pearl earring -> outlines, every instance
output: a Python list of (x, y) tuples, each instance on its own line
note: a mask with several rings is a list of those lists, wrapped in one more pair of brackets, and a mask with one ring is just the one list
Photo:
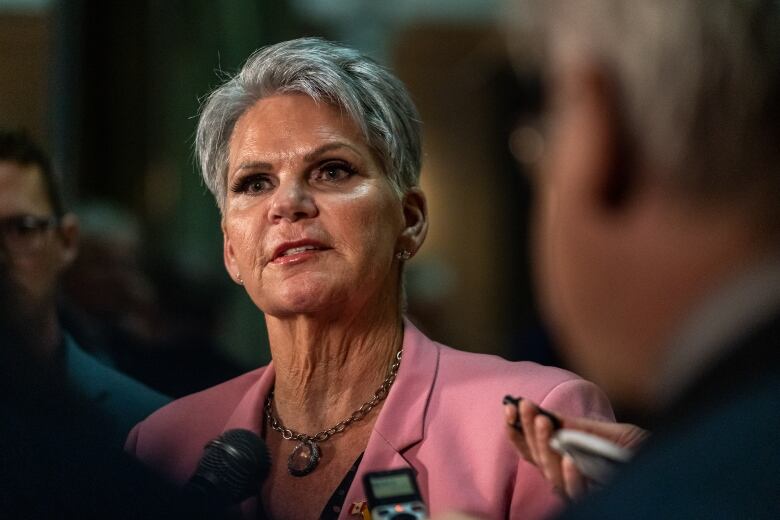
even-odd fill
[(236, 273), (237, 283), (242, 286), (244, 285), (244, 282), (240, 274), (241, 273)]

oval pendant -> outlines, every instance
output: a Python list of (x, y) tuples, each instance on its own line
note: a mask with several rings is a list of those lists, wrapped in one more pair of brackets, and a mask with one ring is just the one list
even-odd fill
[(291, 453), (288, 459), (288, 470), (291, 475), (298, 477), (304, 476), (312, 472), (318, 464), (320, 457), (320, 451), (316, 442), (310, 440), (299, 442)]

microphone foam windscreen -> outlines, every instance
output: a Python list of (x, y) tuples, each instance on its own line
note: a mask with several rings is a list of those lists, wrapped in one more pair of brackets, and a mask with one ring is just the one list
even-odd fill
[(224, 432), (220, 437), (211, 441), (206, 445), (204, 453), (196, 471), (194, 478), (202, 478), (212, 483), (229, 503), (237, 503), (257, 493), (258, 484), (267, 476), (270, 466), (270, 459), (267, 448), (261, 438), (249, 430), (241, 429), (235, 429)]

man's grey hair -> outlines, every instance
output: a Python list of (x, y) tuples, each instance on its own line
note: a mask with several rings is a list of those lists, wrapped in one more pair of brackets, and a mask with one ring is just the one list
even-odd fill
[(196, 135), (196, 152), (205, 184), (214, 195), (222, 211), (225, 200), (230, 138), (240, 116), (261, 99), (276, 94), (299, 93), (339, 108), (351, 118), (362, 132), (369, 146), (376, 155), (396, 192), (400, 196), (419, 182), (421, 162), (421, 132), (419, 115), (404, 85), (388, 70), (357, 51), (319, 38), (302, 38), (272, 45), (255, 51), (247, 60), (238, 74), (229, 79), (210, 94), (202, 107)]
[(606, 72), (609, 88), (613, 89), (626, 132), (641, 161), (657, 167), (655, 171), (666, 172), (673, 186), (686, 196), (728, 201), (743, 198), (780, 208), (780, 59), (780, 3), (776, 0), (512, 0), (510, 45), (518, 62), (529, 56), (548, 60), (550, 46), (563, 44)]

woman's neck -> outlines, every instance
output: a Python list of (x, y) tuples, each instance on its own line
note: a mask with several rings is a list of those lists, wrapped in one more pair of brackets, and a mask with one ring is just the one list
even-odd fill
[(363, 313), (350, 320), (325, 321), (303, 316), (288, 319), (266, 318), (276, 375), (274, 394), (274, 411), (285, 426), (302, 433), (313, 434), (331, 427), (345, 418), (371, 398), (387, 376), (392, 360), (402, 343), (403, 327), (400, 314), (396, 312)]

